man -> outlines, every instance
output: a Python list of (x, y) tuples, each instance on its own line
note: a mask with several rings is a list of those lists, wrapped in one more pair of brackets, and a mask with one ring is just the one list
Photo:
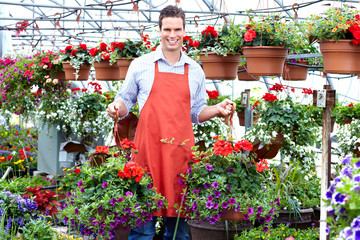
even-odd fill
[[(175, 202), (180, 206), (182, 189), (179, 183), (178, 174), (186, 172), (191, 154), (190, 147), (194, 146), (194, 137), (191, 122), (200, 123), (208, 120), (216, 116), (221, 117), (229, 117), (236, 105), (228, 99), (214, 106), (206, 106), (205, 76), (200, 66), (194, 61), (182, 53), (183, 38), (185, 34), (185, 13), (176, 6), (167, 6), (161, 11), (159, 19), (159, 32), (161, 39), (161, 46), (155, 51), (134, 60), (129, 68), (124, 85), (118, 95), (116, 100), (107, 107), (107, 114), (114, 119), (118, 110), (120, 118), (125, 116), (138, 100), (140, 116), (134, 141), (138, 151), (132, 160), (149, 169), (154, 181), (154, 185), (160, 193), (166, 197), (169, 203), (169, 207), (153, 215), (163, 216), (166, 232), (163, 239), (173, 240), (177, 214), (174, 207)], [(144, 226), (131, 230), (129, 239), (151, 240), (155, 233), (156, 217)], [(188, 239), (188, 228), (184, 218), (180, 218), (176, 236), (178, 240)], [(174, 143), (181, 143), (187, 140), (186, 147), (176, 144), (164, 143), (159, 140), (175, 138)]]

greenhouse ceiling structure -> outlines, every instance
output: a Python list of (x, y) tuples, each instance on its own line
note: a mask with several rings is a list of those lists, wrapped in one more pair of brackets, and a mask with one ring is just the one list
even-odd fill
[(249, 16), (256, 14), (264, 15), (274, 12), (283, 12), (289, 19), (294, 17), (295, 11), (300, 20), (304, 18), (315, 11), (320, 12), (330, 6), (341, 6), (347, 4), (359, 8), (359, 1), (351, 0), (334, 1), (310, 0), (262, 0), (256, 1), (234, 0), (115, 0), (109, 1), (99, 0), (2, 0), (0, 7), (0, 38), (1, 44), (0, 55), (4, 54), (7, 50), (20, 49), (42, 49), (58, 50), (63, 48), (68, 44), (76, 44), (82, 42), (97, 44), (100, 40), (111, 41), (129, 38), (138, 38), (142, 32), (157, 37), (157, 22), (159, 13), (165, 5), (176, 4), (182, 7), (186, 11), (187, 33), (199, 33), (205, 25), (220, 25), (232, 21), (239, 24), (247, 20)]

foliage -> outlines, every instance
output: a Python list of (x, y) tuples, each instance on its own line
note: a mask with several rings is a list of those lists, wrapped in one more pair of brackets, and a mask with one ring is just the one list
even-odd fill
[(110, 61), (110, 55), (114, 50), (114, 48), (111, 44), (110, 46), (104, 42), (100, 42), (100, 44), (96, 47), (90, 49), (89, 51), (92, 59), (92, 63), (104, 61)]
[(111, 62), (116, 62), (116, 59), (119, 58), (123, 57), (127, 59), (128, 60), (139, 57), (144, 54), (149, 52), (155, 50), (157, 45), (153, 45), (153, 43), (151, 43), (148, 35), (144, 35), (141, 41), (133, 41), (129, 39), (127, 39), (123, 42), (112, 42), (111, 45), (112, 49), (113, 47), (113, 51), (110, 55)]
[(356, 103), (356, 104), (351, 103), (349, 104), (337, 104), (333, 111), (333, 113), (336, 117), (336, 119), (337, 123), (341, 125), (344, 124), (343, 121), (344, 120), (351, 120), (360, 119), (360, 103)]
[(44, 108), (38, 112), (36, 117), (44, 123), (53, 124), (57, 125), (57, 129), (63, 131), (70, 140), (75, 139), (80, 139), (80, 141), (90, 136), (93, 137), (95, 142), (102, 134), (109, 133), (113, 125), (113, 120), (108, 117), (106, 113), (106, 108), (113, 95), (107, 92), (108, 93), (103, 94), (101, 85), (95, 82), (88, 82), (88, 88), (82, 88), (84, 89), (76, 88), (72, 89), (67, 98), (56, 99), (57, 102), (50, 103), (52, 112), (50, 113)]
[(58, 78), (56, 81), (55, 77), (56, 73), (60, 71), (63, 71), (63, 67), (61, 63), (59, 63), (60, 58), (59, 53), (55, 53), (49, 50), (47, 51), (41, 51), (34, 54), (32, 58), (34, 63), (31, 67), (33, 68), (34, 72), (32, 76), (32, 82), (38, 86), (40, 88), (42, 88), (44, 84), (44, 79), (46, 79), (46, 83), (50, 83), (50, 80), (53, 85), (53, 86), (57, 84)]
[[(99, 239), (110, 239), (114, 234), (114, 229), (128, 229), (132, 227), (140, 226), (152, 219), (152, 213), (167, 205), (165, 198), (158, 194), (152, 186), (153, 182), (149, 173), (134, 162), (128, 162), (129, 156), (127, 151), (131, 147), (135, 149), (135, 145), (126, 138), (121, 143), (122, 149), (119, 153), (109, 152), (109, 147), (97, 146), (95, 153), (91, 154), (93, 160), (84, 166), (75, 169), (67, 174), (61, 184), (62, 189), (72, 189), (66, 193), (68, 198), (61, 214), (65, 221), (71, 222), (77, 226), (81, 225), (85, 234), (95, 233)], [(97, 167), (95, 163), (99, 164)]]
[(12, 126), (0, 126), (0, 169), (5, 170), (10, 166), (12, 169), (25, 171), (26, 169), (33, 168), (37, 168), (37, 142), (38, 134), (36, 128), (28, 128), (18, 125)]
[(244, 219), (252, 221), (256, 219), (261, 223), (269, 223), (276, 212), (277, 207), (277, 200), (274, 196), (274, 192), (267, 183), (267, 172), (268, 166), (266, 160), (261, 160), (256, 163), (250, 153), (253, 147), (248, 141), (244, 140), (236, 142), (229, 141), (217, 136), (213, 147), (204, 151), (194, 151), (192, 159), (189, 163), (189, 168), (186, 174), (181, 174), (181, 178), (179, 182), (184, 188), (185, 199), (182, 206), (178, 206), (188, 220), (197, 221), (207, 221), (214, 225), (218, 221), (225, 215), (227, 211), (232, 209), (238, 212), (244, 213)]
[(41, 185), (44, 187), (52, 186), (56, 185), (56, 181), (54, 180), (52, 181), (44, 176), (37, 175), (39, 176), (27, 176), (20, 178), (14, 178), (10, 180), (4, 180), (0, 179), (0, 189), (4, 190), (5, 191), (9, 191), (13, 193), (21, 196), (26, 193), (25, 192), (26, 187), (27, 188), (36, 187)]
[(39, 219), (35, 219), (37, 220), (29, 219), (31, 220), (18, 230), (22, 231), (21, 232), (21, 237), (22, 239), (31, 240), (49, 240), (58, 239), (58, 235), (56, 231), (55, 231), (51, 228), (51, 224), (45, 220)]
[(241, 46), (237, 44), (237, 43), (241, 37), (236, 30), (236, 26), (232, 24), (230, 26), (224, 25), (217, 31), (214, 27), (208, 26), (202, 31), (200, 36), (199, 43), (194, 46), (194, 50), (190, 52), (190, 55), (196, 56), (200, 54), (201, 52), (205, 52), (206, 57), (208, 52), (214, 52), (218, 55), (222, 55), (225, 56), (230, 53), (234, 55), (235, 54), (241, 51)]
[(314, 120), (310, 118), (311, 112), (303, 107), (292, 99), (287, 91), (283, 92), (284, 88), (281, 84), (275, 84), (269, 91), (275, 91), (279, 97), (283, 94), (284, 99), (279, 100), (277, 96), (267, 92), (262, 98), (264, 101), (259, 111), (260, 117), (256, 125), (253, 126), (246, 135), (252, 142), (259, 140), (263, 142), (263, 144), (267, 144), (279, 134), (283, 135), (282, 147), (281, 147), (280, 152), (286, 162), (294, 162), (299, 161), (304, 168), (312, 169), (314, 165), (314, 152), (311, 148), (315, 143), (318, 138), (319, 133), (316, 129), (317, 125), (315, 124)]
[(271, 46), (288, 47), (293, 44), (292, 34), (292, 30), (294, 27), (294, 23), (286, 21), (284, 17), (276, 14), (273, 14), (268, 16), (261, 16), (255, 19), (257, 20), (251, 19), (249, 23), (243, 23), (247, 27), (242, 30), (243, 34), (243, 46)]
[[(1, 239), (6, 239), (15, 233), (16, 233), (19, 227), (23, 227), (30, 219), (36, 219), (42, 216), (39, 210), (37, 210), (37, 206), (34, 199), (24, 198), (18, 195), (12, 193), (8, 191), (2, 191), (0, 194), (0, 221), (3, 221), (4, 225), (4, 232), (0, 232)], [(6, 236), (1, 236), (3, 234)]]
[(31, 66), (35, 63), (32, 62), (31, 56), (19, 55), (15, 54), (14, 56), (6, 56), (0, 59), (1, 68), (0, 69), (0, 83), (1, 105), (1, 111), (3, 112), (8, 111), (15, 114), (19, 115), (23, 115), (25, 117), (29, 117), (34, 110), (35, 110), (33, 102), (34, 102), (34, 98), (31, 92), (31, 89), (33, 85), (31, 82), (34, 71)]
[(27, 118), (33, 115), (33, 113), (40, 104), (40, 100), (47, 102), (51, 100), (55, 97), (61, 97), (64, 93), (68, 85), (67, 83), (58, 81), (58, 79), (54, 79), (56, 72), (62, 68), (62, 66), (59, 62), (58, 55), (49, 51), (47, 52), (40, 52), (30, 56), (15, 54), (12, 56), (6, 56), (0, 59), (0, 90), (2, 96), (1, 109), (4, 112), (14, 113)]
[(55, 199), (59, 196), (56, 193), (50, 190), (43, 190), (41, 184), (40, 186), (27, 188), (25, 189), (26, 193), (22, 197), (30, 198), (34, 197), (37, 207), (37, 209), (43, 213), (45, 215), (53, 216), (53, 215), (58, 213), (58, 209), (56, 208), (61, 204)]
[(320, 179), (316, 176), (316, 172), (306, 172), (302, 173), (299, 168), (299, 164), (294, 163), (289, 165), (283, 164), (278, 165), (280, 166), (271, 166), (273, 176), (271, 177), (275, 180), (270, 184), (275, 184), (276, 193), (280, 200), (280, 206), (282, 210), (288, 210), (292, 212), (295, 216), (299, 214), (301, 209), (316, 207), (320, 206)]
[(350, 124), (340, 125), (340, 127), (337, 136), (338, 147), (337, 149), (339, 153), (342, 157), (344, 157), (348, 155), (352, 155), (356, 153), (359, 153), (360, 139), (360, 120), (353, 120)]
[(60, 51), (60, 55), (61, 57), (59, 61), (61, 62), (70, 61), (70, 63), (75, 69), (79, 70), (80, 66), (84, 64), (91, 64), (91, 57), (90, 53), (86, 44), (81, 44), (77, 45), (73, 45), (75, 46), (70, 45), (65, 48), (65, 50)]
[[(219, 118), (213, 118), (200, 124), (193, 124), (193, 128), (195, 140), (196, 142), (203, 141), (206, 147), (209, 147), (213, 145), (213, 139), (212, 139), (214, 136), (226, 134), (226, 128), (227, 130), (226, 124), (222, 122)], [(207, 104), (208, 106), (212, 106), (217, 104), (221, 102), (225, 99), (230, 97), (227, 95), (220, 95), (218, 91), (214, 90), (212, 91), (206, 90), (207, 93), (209, 98), (207, 100)]]
[(360, 44), (359, 23), (359, 11), (352, 9), (348, 5), (344, 4), (341, 8), (330, 7), (323, 15), (313, 14), (308, 18), (306, 22), (307, 26), (306, 31), (307, 32), (306, 36), (320, 41), (327, 40), (332, 40), (332, 39), (336, 41), (340, 39), (352, 39), (353, 44), (358, 45)]
[(240, 235), (235, 235), (234, 240), (260, 239), (269, 240), (295, 240), (293, 239), (300, 240), (318, 240), (320, 232), (318, 228), (313, 228), (303, 229), (299, 230), (295, 228), (291, 228), (287, 225), (282, 224), (274, 228), (268, 229), (264, 227), (258, 227), (247, 231), (243, 231)]
[(360, 231), (360, 217), (359, 213), (360, 205), (360, 188), (359, 184), (360, 180), (360, 162), (358, 158), (352, 158), (349, 156), (342, 160), (342, 169), (339, 175), (335, 179), (331, 181), (330, 185), (326, 193), (326, 197), (325, 201), (327, 205), (328, 216), (327, 220), (328, 226), (327, 232), (332, 231), (339, 233), (339, 239), (356, 239), (355, 235)]

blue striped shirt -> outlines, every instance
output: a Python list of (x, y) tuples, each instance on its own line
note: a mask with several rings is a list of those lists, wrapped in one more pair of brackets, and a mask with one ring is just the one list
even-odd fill
[(128, 112), (138, 101), (140, 113), (150, 93), (154, 81), (155, 67), (155, 62), (158, 61), (159, 72), (169, 72), (179, 74), (184, 74), (184, 67), (185, 63), (189, 64), (189, 75), (188, 73), (191, 102), (191, 116), (192, 122), (199, 124), (198, 116), (206, 105), (206, 99), (207, 99), (204, 73), (200, 65), (183, 53), (182, 53), (179, 61), (173, 66), (165, 59), (160, 45), (156, 51), (144, 55), (136, 59), (131, 63), (121, 90), (117, 94), (116, 99), (121, 99), (125, 104)]

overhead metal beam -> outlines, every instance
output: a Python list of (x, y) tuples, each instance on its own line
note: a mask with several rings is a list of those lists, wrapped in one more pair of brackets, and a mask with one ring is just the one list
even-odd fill
[[(57, 8), (73, 10), (77, 9), (86, 10), (100, 10), (107, 11), (107, 9), (99, 7), (91, 7), (71, 6), (60, 6), (54, 5), (38, 4), (34, 4), (22, 2), (14, 2), (2, 1), (2, 4), (9, 5), (25, 6), (36, 7), (53, 8)], [(214, 11), (213, 14), (218, 14), (222, 15), (223, 14), (227, 16), (228, 15), (233, 15), (244, 16), (244, 14), (242, 13), (234, 13)], [(133, 9), (127, 8), (114, 8), (113, 7), (112, 12), (129, 12), (133, 11)], [(156, 12), (161, 12), (161, 9), (139, 9), (139, 11)], [(205, 13), (202, 11), (195, 11), (187, 10), (186, 13), (201, 14)]]
[[(14, 17), (0, 17), (0, 20), (11, 21), (11, 20), (16, 21), (14, 20), (25, 21), (23, 20), (32, 21), (55, 21), (59, 18), (50, 18), (46, 17), (32, 18)], [(111, 21), (107, 19), (83, 19), (80, 21), (85, 22), (127, 22), (129, 21), (124, 19), (118, 20), (111, 20)], [(62, 19), (59, 21), (66, 22), (76, 22), (76, 19)], [(158, 21), (150, 21), (150, 22), (146, 20), (140, 20), (136, 22), (147, 23), (158, 23)]]

